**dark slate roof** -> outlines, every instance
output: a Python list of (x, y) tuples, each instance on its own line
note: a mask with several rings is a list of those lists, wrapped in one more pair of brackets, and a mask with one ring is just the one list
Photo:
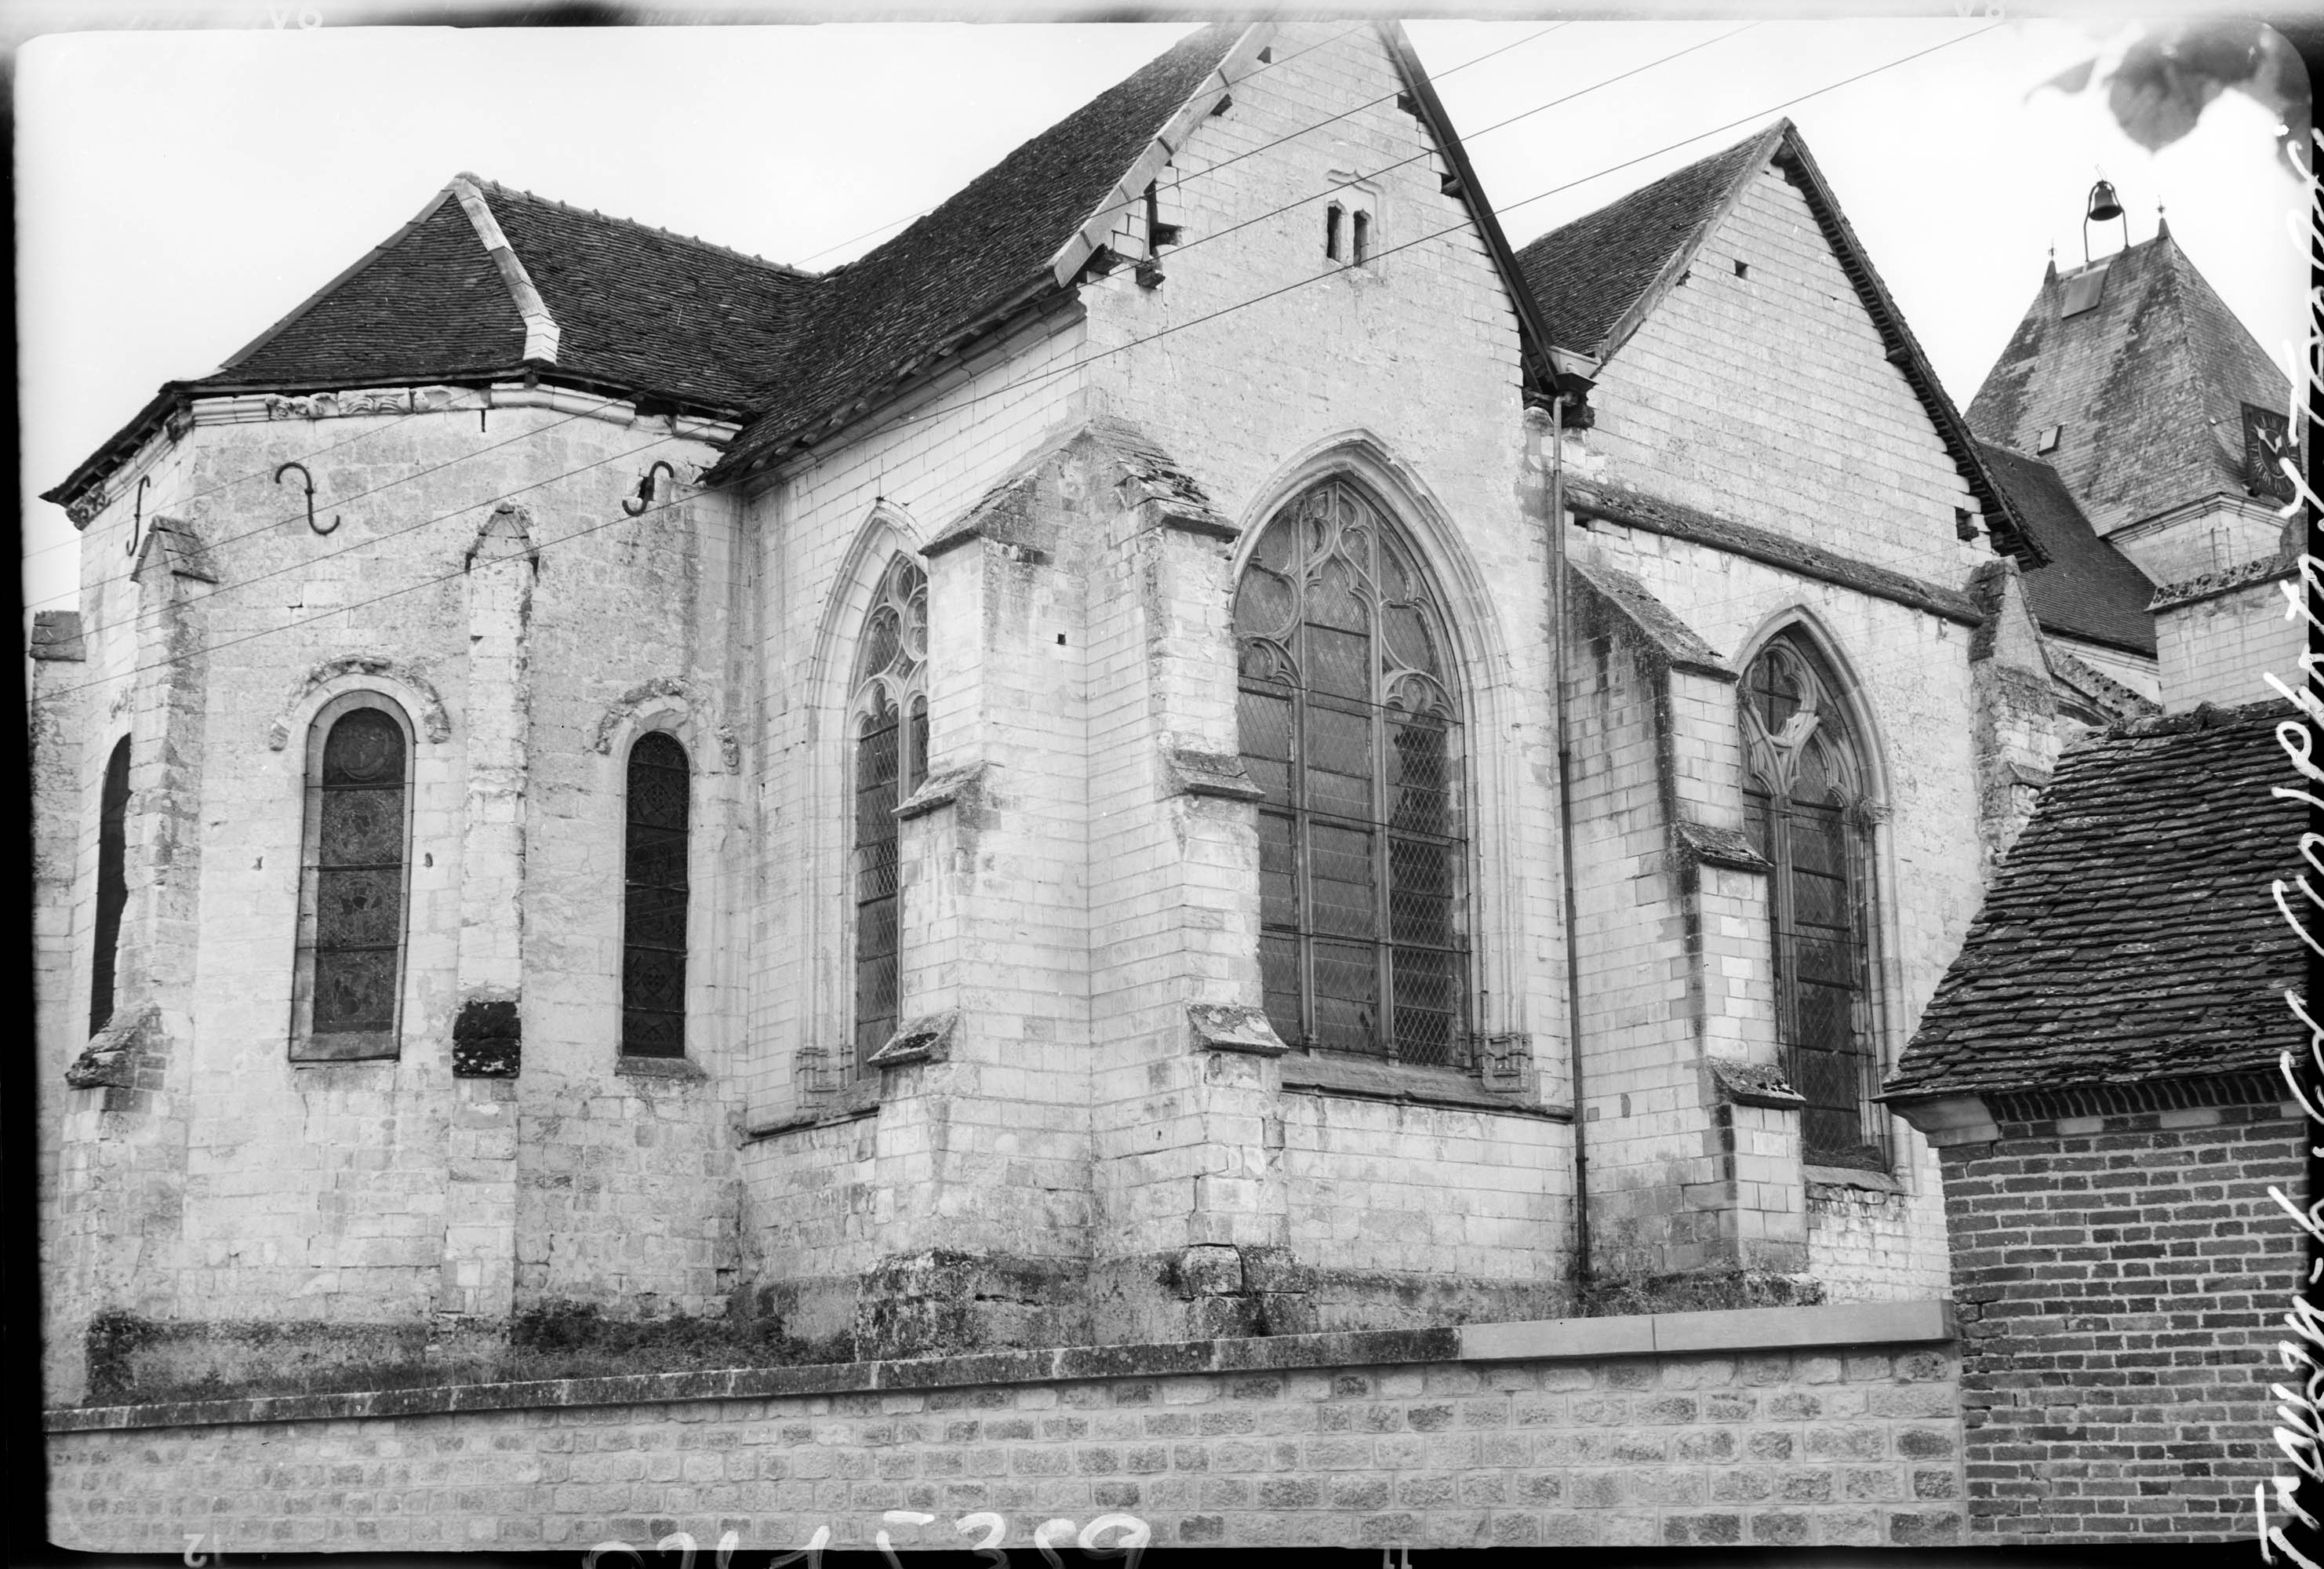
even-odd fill
[[(795, 270), (628, 220), (613, 218), (464, 175), (475, 186), (560, 330), (556, 365), (559, 377), (738, 418), (749, 411), (753, 387), (789, 346), (798, 301), (813, 280)], [(521, 366), (525, 331), (507, 285), (449, 185), (424, 213), (214, 374), (191, 383), (196, 392), (258, 386), (392, 382), (513, 372)]]
[(263, 386), (385, 383), (509, 370), (521, 365), (525, 328), (506, 284), (448, 184), (420, 215), (226, 363), (225, 368), (191, 384), (203, 392)]
[(1525, 282), (1553, 313), (1552, 318), (1560, 344), (1602, 360), (1609, 349), (1607, 338), (1674, 260), (1692, 252), (1740, 180), (1767, 156), (1767, 134), (1764, 133), (1670, 174), (1536, 239), (1516, 254)]
[(1989, 442), (1979, 442), (1981, 456), (1998, 484), (2008, 493), (2028, 531), (2050, 558), (2050, 565), (2024, 572), (2023, 580), (2032, 612), (2045, 630), (2153, 657), (2156, 650), (2153, 618), (2146, 608), (2156, 588), (2139, 568), (2097, 535), (2058, 473), (2045, 461)]
[(732, 475), (800, 434), (834, 409), (876, 391), (1024, 295), (1049, 284), (1049, 260), (1105, 198), (1166, 123), (1223, 60), (1246, 25), (1233, 23), (1204, 28), (1004, 158), (929, 214), (857, 261), (817, 280), (797, 355), (761, 386), (759, 417), (739, 436), (712, 477)]
[(1962, 946), (1923, 1014), (1919, 1029), (1887, 1084), (1887, 1097), (1906, 1099), (2170, 1079), (2272, 1067), (2285, 1047), (2297, 1045), (2282, 993), (2301, 984), (2303, 948), (2271, 902), (2270, 883), (2294, 872), (2302, 810), (2269, 789), (2291, 777), (2273, 732), (2288, 709), (2273, 700), (2237, 710), (2209, 708), (2126, 725), (2064, 752), (2028, 824), (1997, 872)]
[(816, 280), (793, 269), (650, 226), (607, 217), (523, 192), (479, 182), (495, 217), (559, 328), (559, 371), (709, 410), (739, 414), (753, 406), (756, 387), (788, 351)]
[(2038, 451), (2040, 431), (2059, 425), (2062, 436), (2049, 457), (2094, 525), (2107, 532), (2163, 510), (2224, 491), (2243, 494), (2241, 404), (2283, 411), (2290, 399), (2287, 381), (2165, 230), (2107, 259), (2098, 305), (2069, 318), (2060, 316), (2067, 285), (2083, 268), (2061, 276), (2052, 268), (2008, 344), (1969, 406), (1969, 421), (1980, 436), (2026, 452)]

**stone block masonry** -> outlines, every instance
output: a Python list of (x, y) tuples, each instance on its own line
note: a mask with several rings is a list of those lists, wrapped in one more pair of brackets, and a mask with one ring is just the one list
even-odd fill
[[(1949, 1321), (1941, 1303), (1914, 1302), (1028, 1352), (890, 1362), (51, 1412), (51, 1535), (86, 1551), (180, 1551), (191, 1533), (224, 1551), (581, 1548), (616, 1540), (644, 1549), (677, 1530), (706, 1546), (733, 1530), (745, 1550), (791, 1550), (827, 1526), (832, 1549), (868, 1549), (884, 1528), (899, 1548), (960, 1548), (959, 1517), (991, 1511), (1009, 1523), (1002, 1546), (1024, 1548), (1041, 1522), (1126, 1514), (1147, 1525), (1157, 1546), (1943, 1545), (1962, 1534), (1960, 1423)], [(889, 1510), (936, 1517), (918, 1527), (882, 1518)]]

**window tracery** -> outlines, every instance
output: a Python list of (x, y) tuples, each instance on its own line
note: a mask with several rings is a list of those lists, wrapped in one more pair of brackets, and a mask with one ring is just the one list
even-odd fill
[(1768, 643), (1745, 670), (1740, 694), (1747, 827), (1754, 848), (1769, 862), (1778, 1026), (1787, 1078), (1805, 1101), (1802, 1130), (1804, 1158), (1810, 1163), (1876, 1169), (1886, 1168), (1886, 1113), (1869, 1098), (1877, 1087), (1873, 1011), (1869, 830), (1878, 810), (1868, 798), (1860, 752), (1831, 680), (1802, 637), (1788, 631)]
[(1261, 963), (1267, 1012), (1278, 1035), (1307, 1048), (1468, 1067), (1468, 928), (1461, 706), (1453, 691), (1445, 614), (1416, 556), (1379, 507), (1345, 481), (1326, 480), (1279, 510), (1261, 533), (1236, 590), (1234, 622), (1239, 651), (1239, 728), (1245, 765), (1260, 789)]
[(897, 808), (925, 780), (927, 738), (926, 578), (917, 564), (899, 556), (883, 575), (860, 638), (849, 712), (853, 817), (851, 885), (853, 916), (854, 1061), (859, 1072), (896, 1030), (899, 1015), (899, 871)]

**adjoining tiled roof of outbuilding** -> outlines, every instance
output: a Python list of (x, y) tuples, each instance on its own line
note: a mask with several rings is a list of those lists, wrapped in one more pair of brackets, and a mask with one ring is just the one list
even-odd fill
[(954, 346), (959, 337), (1021, 296), (1051, 283), (1047, 264), (1174, 115), (1219, 67), (1247, 27), (1235, 23), (1206, 26), (1017, 149), (899, 235), (816, 281), (798, 351), (760, 390), (758, 416), (734, 442), (713, 477), (738, 473), (839, 407), (879, 390), (915, 363)]
[[(2038, 451), (2043, 429), (2059, 427), (2059, 441), (2048, 457), (2095, 526), (2107, 531), (2172, 507), (2222, 492), (2244, 494), (2241, 404), (2283, 411), (2289, 402), (2289, 382), (2165, 230), (2087, 269), (2049, 272), (2014, 335), (1968, 407), (1969, 420), (1980, 436), (2024, 451)], [(2069, 318), (2061, 315), (2070, 278), (2103, 268), (2097, 304)]]
[(2043, 629), (2152, 657), (2156, 649), (2153, 618), (2146, 608), (2156, 588), (2139, 568), (2097, 535), (2056, 471), (2045, 461), (1992, 442), (1978, 443), (1987, 468), (2011, 497), (2025, 527), (2050, 558), (2050, 565), (2024, 571), (2023, 579), (2029, 605)]
[(2273, 731), (2288, 711), (2274, 700), (2237, 710), (2210, 709), (2134, 722), (2068, 751), (1995, 879), (1964, 942), (1886, 1088), (1892, 1101), (2182, 1078), (2271, 1067), (2294, 1035), (2282, 994), (2301, 984), (2303, 949), (2270, 900), (2271, 882), (2296, 872), (2301, 808), (2270, 792), (2289, 775)]

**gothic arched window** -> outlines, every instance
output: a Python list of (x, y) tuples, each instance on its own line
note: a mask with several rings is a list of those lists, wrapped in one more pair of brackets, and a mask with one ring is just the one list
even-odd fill
[(681, 1057), (685, 1055), (686, 977), (688, 901), (688, 840), (691, 773), (687, 752), (675, 738), (659, 731), (641, 735), (632, 749), (627, 773), (621, 1053), (630, 1057)]
[(396, 1056), (406, 907), (411, 747), (409, 724), (400, 708), (378, 694), (358, 693), (335, 699), (310, 726), (298, 953), (294, 1055), (315, 1059), (352, 1059)]
[(130, 743), (126, 736), (117, 743), (108, 760), (100, 796), (97, 881), (88, 1031), (93, 1035), (105, 1028), (114, 1012), (119, 931), (126, 901), (125, 835), (129, 786)]
[(1306, 1048), (1466, 1067), (1468, 947), (1461, 705), (1455, 693), (1445, 619), (1416, 556), (1381, 509), (1347, 483), (1333, 479), (1311, 488), (1280, 510), (1263, 530), (1236, 589), (1240, 750), (1264, 797), (1259, 807), (1261, 898), (1260, 956), (1267, 1012), (1278, 1035)]
[(853, 927), (854, 1062), (859, 1071), (894, 1033), (899, 1016), (898, 806), (925, 780), (927, 736), (927, 586), (921, 570), (900, 556), (884, 572), (860, 639), (849, 712), (853, 812), (851, 874)]
[(1886, 1168), (1885, 1112), (1869, 1098), (1878, 1086), (1874, 1040), (1868, 808), (1863, 759), (1830, 676), (1802, 637), (1787, 631), (1768, 643), (1745, 670), (1741, 694), (1747, 819), (1752, 844), (1769, 863), (1779, 1032), (1787, 1079), (1807, 1102), (1802, 1116), (1803, 1157), (1810, 1163), (1877, 1169)]

